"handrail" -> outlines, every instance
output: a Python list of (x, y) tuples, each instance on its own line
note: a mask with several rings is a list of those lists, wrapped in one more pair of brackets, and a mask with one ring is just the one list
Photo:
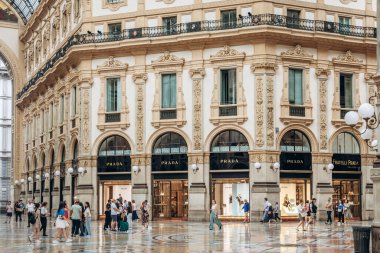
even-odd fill
[(56, 52), (45, 64), (27, 83), (20, 92), (18, 92), (16, 97), (18, 101), (46, 72), (55, 65), (55, 63), (65, 56), (67, 52), (72, 46), (85, 44), (109, 42), (143, 38), (150, 38), (176, 35), (195, 32), (214, 31), (266, 25), (272, 26), (276, 26), (307, 31), (333, 33), (349, 36), (371, 38), (376, 38), (377, 35), (376, 28), (339, 24), (341, 23), (317, 20), (300, 19), (274, 14), (261, 14), (259, 15), (244, 16), (244, 17), (226, 22), (220, 20), (208, 20), (185, 23), (181, 23), (171, 26), (144, 27), (140, 28), (125, 29), (120, 33), (104, 33), (78, 34), (71, 36), (65, 44), (60, 48)]

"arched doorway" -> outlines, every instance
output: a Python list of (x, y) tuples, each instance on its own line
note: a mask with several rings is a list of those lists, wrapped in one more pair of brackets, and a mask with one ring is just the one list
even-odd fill
[(281, 216), (299, 216), (296, 207), (300, 200), (310, 200), (312, 193), (312, 161), (310, 141), (304, 133), (298, 130), (289, 130), (282, 138), (280, 144), (280, 162), (281, 166), (280, 171), (280, 186)]
[(188, 158), (187, 154), (188, 148), (185, 139), (180, 135), (174, 132), (167, 132), (158, 137), (153, 146), (152, 153), (152, 157), (153, 203), (153, 218), (157, 219), (162, 218), (172, 218), (187, 219), (188, 211)]
[(66, 173), (65, 164), (65, 146), (63, 146), (62, 149), (61, 154), (60, 169), (60, 173), (59, 190), (59, 199), (61, 203), (64, 199), (63, 198), (63, 192), (65, 185), (65, 177)]
[(332, 162), (334, 165), (334, 169), (332, 172), (332, 176), (334, 192), (333, 197), (333, 203), (337, 203), (339, 199), (342, 200), (349, 200), (351, 212), (354, 218), (361, 219), (361, 193), (362, 195), (361, 186), (361, 164), (360, 145), (356, 138), (351, 133), (345, 132), (341, 132), (334, 140), (332, 148), (333, 155), (332, 158)]
[(50, 164), (50, 168), (49, 175), (50, 173), (49, 190), (49, 195), (50, 211), (48, 212), (52, 213), (52, 211), (53, 205), (56, 203), (53, 203), (53, 194), (52, 194), (54, 186), (54, 176), (55, 178), (54, 171), (54, 165), (55, 159), (54, 148), (51, 152)]
[(124, 201), (125, 200), (132, 201), (131, 168), (131, 147), (128, 141), (124, 137), (117, 135), (112, 135), (103, 140), (98, 149), (97, 170), (99, 181), (99, 215), (103, 215), (108, 200), (113, 199), (120, 199), (120, 195)]
[(45, 174), (45, 153), (43, 152), (41, 156), (42, 165), (41, 170), (40, 179), (41, 177), (40, 186), (40, 202), (43, 203), (44, 201), (43, 194), (45, 187), (45, 179), (46, 181)]
[(219, 215), (227, 217), (233, 217), (244, 216), (244, 214), (241, 210), (244, 199), (250, 201), (249, 186), (249, 146), (247, 138), (241, 133), (235, 130), (227, 130), (218, 134), (212, 141), (210, 149), (210, 167), (211, 189), (211, 201), (214, 200), (219, 204)]

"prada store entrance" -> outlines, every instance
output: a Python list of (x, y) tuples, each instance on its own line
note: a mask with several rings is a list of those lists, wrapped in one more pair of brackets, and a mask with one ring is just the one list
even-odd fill
[(174, 218), (187, 219), (188, 209), (188, 184), (187, 180), (153, 180), (153, 218)]
[(152, 154), (152, 191), (153, 219), (187, 219), (188, 213), (188, 165), (187, 146), (186, 142), (182, 136), (173, 132), (169, 132), (161, 135), (156, 141), (153, 147)]

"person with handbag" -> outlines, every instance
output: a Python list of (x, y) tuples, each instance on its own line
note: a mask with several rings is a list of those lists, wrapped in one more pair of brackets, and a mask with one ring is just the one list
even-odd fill
[(41, 204), (37, 203), (33, 206), (35, 207), (34, 212), (30, 215), (29, 220), (29, 224), (32, 224), (33, 226), (33, 235), (29, 235), (28, 237), (30, 242), (32, 242), (34, 236), (35, 242), (36, 243), (40, 243), (40, 233), (41, 221), (40, 217), (41, 217), (40, 209), (40, 205)]
[(222, 229), (222, 225), (218, 217), (218, 207), (215, 200), (212, 200), (212, 203), (210, 217), (210, 223), (209, 228), (210, 230), (214, 230), (214, 224), (215, 224), (219, 227), (220, 231)]
[(70, 242), (73, 240), (69, 238), (68, 238), (66, 233), (66, 229), (69, 225), (66, 217), (65, 216), (65, 203), (63, 202), (61, 202), (55, 216), (56, 219), (54, 225), (57, 230), (55, 240), (53, 240), (53, 244), (57, 244), (64, 236), (66, 242)]
[(299, 205), (297, 207), (299, 222), (297, 226), (296, 230), (299, 231), (299, 227), (302, 226), (303, 231), (306, 231), (304, 227), (305, 221), (305, 217), (307, 217), (307, 211), (304, 204), (303, 200), (300, 200)]

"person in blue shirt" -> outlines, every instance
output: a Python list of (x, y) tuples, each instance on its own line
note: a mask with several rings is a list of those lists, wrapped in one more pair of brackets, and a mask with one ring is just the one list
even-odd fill
[(245, 222), (249, 223), (249, 217), (250, 207), (250, 203), (246, 200), (248, 199), (244, 199), (244, 204), (242, 208), (242, 209), (244, 212), (245, 217), (243, 222), (245, 223)]
[(340, 224), (344, 224), (344, 216), (343, 212), (344, 206), (341, 199), (340, 201), (339, 199), (338, 207), (337, 205), (338, 217), (338, 227)]

